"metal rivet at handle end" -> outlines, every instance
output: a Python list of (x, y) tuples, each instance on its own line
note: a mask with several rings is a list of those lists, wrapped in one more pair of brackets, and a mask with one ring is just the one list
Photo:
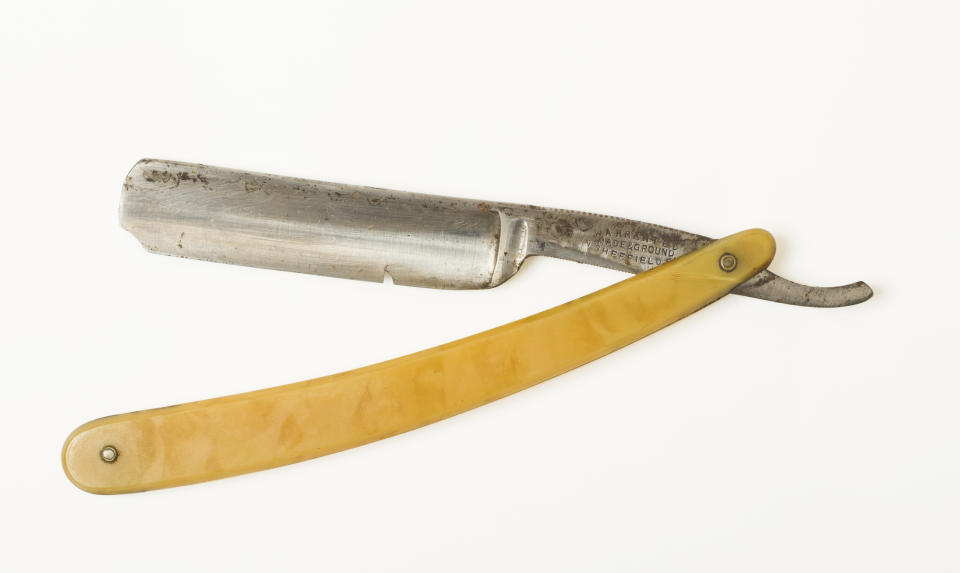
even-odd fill
[(719, 265), (722, 270), (726, 272), (731, 272), (736, 269), (738, 262), (736, 257), (732, 254), (728, 253), (724, 253), (719, 260)]
[(118, 459), (119, 454), (116, 448), (110, 445), (106, 445), (101, 449), (100, 453), (100, 457), (103, 462), (108, 463), (113, 463)]

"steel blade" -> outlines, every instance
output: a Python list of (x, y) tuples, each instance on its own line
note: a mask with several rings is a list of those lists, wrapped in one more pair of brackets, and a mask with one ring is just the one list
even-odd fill
[[(528, 256), (550, 256), (633, 273), (643, 272), (688, 253), (712, 241), (707, 237), (640, 221), (565, 210), (428, 195), (262, 174), (188, 163), (145, 159), (136, 164), (126, 178), (121, 201), (121, 224), (151, 252), (225, 263), (371, 281), (383, 281), (388, 274), (396, 284), (447, 289), (494, 288), (515, 274)], [(827, 288), (799, 285), (764, 270), (733, 292), (743, 295), (796, 305), (830, 307), (857, 304), (873, 294), (865, 283)]]

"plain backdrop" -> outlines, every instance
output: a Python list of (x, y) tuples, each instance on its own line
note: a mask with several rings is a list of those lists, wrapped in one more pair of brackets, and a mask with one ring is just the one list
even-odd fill
[[(960, 567), (960, 377), (957, 373), (957, 195), (960, 190), (960, 8), (952, 1), (703, 1), (650, 2), (22, 2), (0, 7), (2, 244), (0, 568), (6, 571), (314, 570), (319, 571), (957, 571)], [(779, 239), (773, 270), (796, 281), (825, 286), (865, 279), (877, 292), (869, 303), (845, 309), (806, 309), (732, 296), (639, 343), (530, 390), (420, 430), (326, 458), (217, 482), (134, 495), (94, 496), (74, 488), (60, 470), (60, 447), (71, 429), (93, 418), (271, 386), (349, 369), (436, 345), (548, 308), (622, 279), (620, 273), (558, 260), (533, 259), (510, 282), (490, 291), (437, 291), (228, 266), (150, 255), (117, 224), (117, 206), (125, 173), (140, 157), (155, 157), (402, 190), (545, 205), (647, 220), (717, 237), (759, 225)]]

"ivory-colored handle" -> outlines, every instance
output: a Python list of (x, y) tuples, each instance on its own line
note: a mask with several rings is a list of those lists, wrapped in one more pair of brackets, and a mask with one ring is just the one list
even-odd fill
[[(775, 253), (774, 241), (767, 231), (754, 229), (718, 240), (695, 252), (581, 298), (509, 324), (421, 352), (339, 374), (258, 391), (97, 419), (76, 429), (67, 439), (61, 457), (66, 474), (75, 485), (89, 492), (107, 494), (142, 491), (211, 480), (302, 461), (378, 440), (446, 418), (534, 385), (625, 346), (713, 302), (767, 266)], [(736, 268), (727, 272), (719, 261), (725, 253), (736, 257)], [(102, 459), (106, 446), (117, 453), (111, 464)]]

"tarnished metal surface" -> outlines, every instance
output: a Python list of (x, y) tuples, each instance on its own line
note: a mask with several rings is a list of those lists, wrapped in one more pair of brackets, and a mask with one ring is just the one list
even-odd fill
[[(707, 237), (638, 221), (580, 212), (505, 203), (482, 202), (252, 173), (195, 164), (146, 159), (136, 163), (125, 180), (120, 213), (121, 224), (152, 252), (212, 261), (372, 281), (383, 281), (388, 274), (396, 284), (449, 289), (487, 288), (497, 286), (515, 274), (526, 257), (537, 255), (556, 257), (633, 273), (641, 272), (692, 251), (712, 240)], [(862, 282), (831, 288), (811, 287), (793, 283), (764, 270), (733, 292), (749, 296), (796, 305), (827, 307), (855, 304), (869, 298), (873, 292)]]

